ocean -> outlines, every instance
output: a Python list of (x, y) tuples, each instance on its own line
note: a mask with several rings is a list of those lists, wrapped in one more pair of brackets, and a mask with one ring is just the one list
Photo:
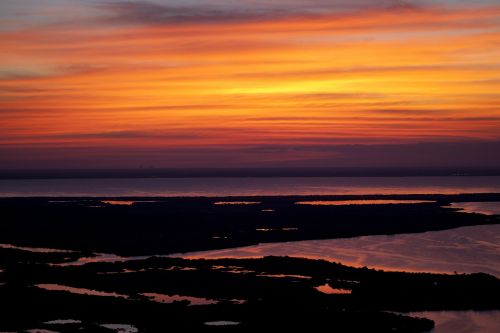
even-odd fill
[(500, 193), (500, 176), (443, 176), (435, 177), (424, 176), (420, 177), (231, 177), (218, 178), (214, 177), (200, 178), (137, 178), (45, 179), (0, 179), (0, 197), (29, 197), (33, 196), (52, 197), (125, 197), (129, 196), (162, 197), (230, 196), (285, 195), (351, 195), (374, 194), (447, 194), (470, 193)]

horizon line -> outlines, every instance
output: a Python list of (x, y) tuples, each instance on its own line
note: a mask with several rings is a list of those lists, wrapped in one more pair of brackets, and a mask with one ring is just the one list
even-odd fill
[(500, 176), (500, 166), (496, 167), (438, 167), (432, 166), (410, 167), (357, 167), (246, 167), (224, 168), (220, 167), (204, 168), (159, 168), (155, 167), (121, 168), (57, 169), (0, 169), (0, 179), (66, 179), (75, 178), (79, 179), (92, 178), (210, 178), (251, 177), (264, 177), (268, 178), (275, 177), (407, 177), (430, 176)]

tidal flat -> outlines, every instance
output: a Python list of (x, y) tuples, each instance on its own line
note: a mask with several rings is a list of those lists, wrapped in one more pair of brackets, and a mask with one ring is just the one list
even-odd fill
[[(262, 243), (318, 239), (331, 239), (370, 235), (384, 235), (442, 230), (466, 226), (500, 223), (497, 216), (461, 212), (461, 208), (452, 207), (450, 203), (471, 202), (491, 202), (500, 201), (500, 194), (421, 195), (366, 195), (223, 197), (185, 197), (169, 198), (147, 197), (93, 197), (71, 198), (64, 197), (10, 198), (0, 198), (0, 210), (2, 214), (2, 232), (0, 236), (0, 243), (18, 246), (75, 250), (90, 253), (109, 253), (125, 256), (151, 255), (190, 252), (237, 247)], [(343, 205), (304, 205), (300, 202), (339, 201)], [(365, 201), (369, 204), (347, 204), (353, 202)]]
[[(260, 259), (189, 259), (152, 257), (148, 259), (114, 263), (91, 263), (79, 266), (62, 266), (55, 264), (67, 259), (56, 253), (35, 253), (11, 249), (0, 249), (0, 264), (3, 270), (0, 276), (4, 284), (0, 288), (0, 298), (3, 310), (0, 329), (4, 331), (42, 329), (60, 332), (110, 332), (106, 325), (128, 325), (138, 332), (155, 332), (173, 329), (192, 329), (198, 331), (213, 331), (217, 325), (206, 325), (212, 322), (226, 322), (237, 323), (223, 328), (232, 331), (251, 331), (264, 327), (272, 329), (318, 329), (325, 327), (346, 331), (374, 330), (378, 332), (424, 332), (434, 327), (431, 320), (411, 317), (400, 312), (439, 310), (487, 310), (500, 308), (500, 280), (487, 274), (461, 274), (451, 275), (420, 273), (386, 272), (365, 268), (354, 268), (326, 261), (284, 257), (267, 257)], [(342, 290), (342, 293), (331, 293), (327, 290)]]
[[(492, 225), (500, 223), (499, 216), (465, 212), (449, 204), (463, 202), (500, 202), (499, 194), (465, 194), (461, 195), (325, 196), (186, 198), (0, 198), (0, 207), (5, 217), (2, 226), (0, 254), (0, 300), (3, 311), (0, 321), (0, 331), (54, 332), (155, 332), (176, 329), (180, 330), (249, 332), (263, 329), (319, 331), (325, 327), (346, 332), (427, 332), (433, 328), (434, 321), (410, 315), (426, 311), (500, 310), (500, 279), (484, 273), (466, 274), (439, 274), (407, 272), (390, 272), (362, 267), (351, 267), (329, 261), (281, 256), (254, 258), (189, 259), (166, 257), (173, 253), (228, 248), (261, 243), (419, 232), (475, 225)], [(369, 204), (319, 205), (300, 205), (298, 201), (372, 200)], [(222, 205), (215, 202), (236, 202)], [(99, 257), (114, 259), (99, 261)]]

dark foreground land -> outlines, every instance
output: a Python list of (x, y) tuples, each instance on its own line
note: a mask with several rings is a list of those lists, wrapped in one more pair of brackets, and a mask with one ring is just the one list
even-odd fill
[[(185, 252), (252, 245), (261, 242), (271, 242), (348, 237), (367, 235), (408, 233), (447, 229), (461, 226), (500, 223), (500, 219), (479, 214), (465, 214), (451, 208), (443, 208), (452, 202), (469, 201), (500, 201), (500, 194), (468, 194), (464, 195), (383, 195), (361, 196), (300, 196), (278, 197), (183, 198), (24, 198), (0, 199), (0, 212), (2, 221), (0, 243), (8, 243), (21, 246), (61, 248), (91, 252), (101, 252), (125, 255), (147, 255)], [(427, 200), (435, 202), (413, 204), (381, 205), (310, 206), (294, 204), (299, 201), (330, 200), (358, 200), (363, 199), (408, 200)], [(213, 203), (231, 201), (260, 202), (252, 205), (217, 205)], [(132, 200), (132, 205), (120, 205), (103, 203), (107, 200)]]
[[(343, 237), (376, 234), (391, 234), (444, 229), (468, 225), (499, 223), (498, 217), (463, 213), (442, 206), (461, 201), (500, 201), (500, 194), (458, 195), (295, 197), (209, 198), (127, 198), (136, 202), (130, 205), (103, 204), (104, 198), (62, 198), (0, 199), (2, 218), (0, 242), (20, 246), (70, 249), (74, 252), (35, 252), (13, 248), (0, 248), (0, 332), (42, 329), (52, 332), (114, 332), (219, 331), (252, 332), (264, 330), (286, 330), (352, 332), (425, 332), (433, 327), (432, 321), (402, 315), (395, 312), (430, 310), (500, 309), (500, 280), (487, 274), (450, 275), (383, 272), (322, 261), (283, 257), (255, 259), (190, 260), (159, 257), (115, 263), (90, 263), (80, 266), (66, 265), (80, 258), (102, 252), (124, 255), (164, 254), (247, 245), (262, 242)], [(429, 203), (394, 205), (341, 206), (311, 206), (295, 205), (296, 200), (391, 199), (434, 200)], [(256, 205), (213, 205), (220, 201), (257, 201)], [(232, 325), (216, 326), (209, 325), (221, 321)]]
[[(271, 330), (353, 332), (425, 332), (433, 327), (433, 321), (397, 314), (392, 311), (459, 309), (498, 309), (500, 305), (500, 280), (486, 274), (452, 275), (393, 273), (353, 268), (323, 261), (283, 257), (268, 257), (261, 259), (188, 260), (172, 258), (154, 258), (120, 263), (96, 263), (79, 266), (59, 266), (54, 264), (75, 256), (70, 254), (33, 253), (11, 249), (0, 249), (0, 266), (4, 271), (0, 275), (0, 301), (2, 309), (0, 331), (21, 331), (33, 329), (44, 329), (57, 332), (112, 332), (106, 325), (113, 324), (126, 325), (127, 330), (117, 332), (156, 332), (179, 331), (195, 332), (216, 331), (251, 332)], [(317, 290), (318, 286), (328, 286), (343, 294), (326, 294)], [(211, 326), (207, 324), (224, 320), (233, 326)], [(71, 291), (45, 290), (72, 287)], [(56, 320), (72, 320), (65, 324)]]

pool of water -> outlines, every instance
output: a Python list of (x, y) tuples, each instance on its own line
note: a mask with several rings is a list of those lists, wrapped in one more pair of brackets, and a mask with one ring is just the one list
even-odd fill
[(145, 296), (152, 301), (160, 303), (169, 304), (175, 302), (185, 301), (189, 302), (189, 305), (206, 305), (217, 304), (219, 301), (205, 298), (177, 295), (169, 295), (157, 293), (142, 293), (141, 295)]
[(430, 332), (435, 333), (498, 333), (500, 330), (500, 311), (496, 310), (497, 311), (436, 311), (414, 312), (408, 313), (409, 315), (431, 319), (435, 322), (435, 328)]
[(354, 205), (379, 205), (402, 204), (411, 204), (428, 203), (432, 203), (436, 201), (420, 200), (321, 200), (317, 201), (300, 201), (295, 203), (301, 205), (326, 206), (333, 206)]
[(192, 259), (199, 258), (215, 259), (220, 258), (257, 258), (267, 256), (288, 256), (327, 260), (342, 263), (349, 266), (360, 267), (366, 266), (372, 268), (397, 271), (446, 273), (467, 273), (484, 272), (500, 277), (500, 224), (494, 224), (459, 228), (448, 230), (409, 234), (366, 236), (342, 239), (314, 240), (276, 243), (266, 243), (250, 246), (228, 249), (196, 252), (174, 255)]
[(488, 215), (500, 215), (500, 202), (460, 202), (458, 203), (450, 203), (450, 207), (459, 209), (465, 213), (476, 213)]
[(34, 287), (50, 291), (62, 291), (82, 295), (98, 296), (105, 297), (115, 297), (120, 298), (129, 299), (129, 296), (116, 293), (112, 292), (107, 292), (94, 290), (90, 289), (73, 287), (57, 284), (38, 284)]

